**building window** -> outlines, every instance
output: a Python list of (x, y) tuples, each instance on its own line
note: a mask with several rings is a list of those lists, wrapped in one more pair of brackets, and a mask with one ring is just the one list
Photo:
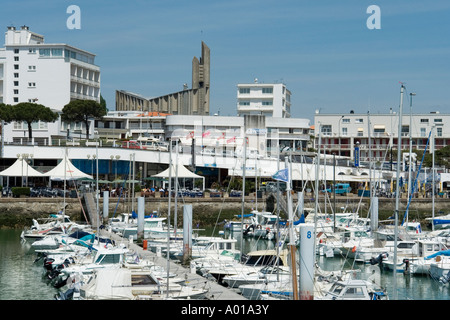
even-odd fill
[(273, 88), (262, 88), (262, 93), (265, 94), (272, 94), (273, 92)]
[(420, 119), (420, 122), (423, 123), (428, 123), (429, 121), (429, 119)]
[(442, 137), (442, 129), (443, 128), (439, 127), (435, 129), (437, 129), (436, 135), (438, 136), (436, 137)]
[(324, 125), (321, 127), (322, 129), (321, 131), (324, 136), (331, 136), (332, 132), (332, 126), (330, 125)]
[(348, 128), (347, 127), (343, 127), (342, 130), (342, 134), (343, 136), (347, 136), (348, 134)]
[(239, 104), (241, 106), (249, 106), (250, 104), (250, 102), (246, 101), (240, 101)]
[(357, 136), (361, 137), (362, 135), (363, 137), (363, 131), (364, 133), (363, 128), (358, 128), (357, 131)]
[(29, 82), (28, 85), (28, 87), (32, 88), (36, 87), (36, 83), (34, 82)]
[(442, 119), (440, 118), (438, 118), (433, 120), (435, 121), (433, 122), (438, 123), (442, 123)]
[(29, 67), (28, 65), (28, 71), (36, 71), (36, 66), (34, 66), (30, 65)]
[(14, 73), (14, 78), (19, 78), (19, 73)]
[(350, 123), (350, 119), (348, 118), (342, 118), (342, 123)]
[(19, 69), (19, 65), (17, 64), (15, 64), (14, 67), (15, 70), (18, 70)]
[(14, 86), (19, 86), (19, 81), (14, 81)]
[(401, 132), (403, 137), (404, 136), (405, 136), (409, 134), (409, 125), (405, 125), (407, 126), (402, 126)]
[(39, 55), (42, 57), (49, 57), (50, 55), (50, 49), (39, 49)]
[(13, 99), (16, 104), (18, 101), (18, 97), (14, 97)]
[(28, 53), (33, 54), (37, 53), (36, 52), (36, 48), (29, 48)]
[(355, 123), (364, 123), (363, 119), (361, 118), (357, 118), (356, 120), (355, 118)]
[(249, 94), (250, 92), (250, 88), (240, 88), (239, 91), (240, 94)]
[(14, 49), (14, 54), (19, 54), (19, 49)]
[(51, 52), (52, 56), (56, 56), (61, 57), (63, 56), (63, 52), (62, 49), (51, 49)]
[(14, 94), (17, 95), (19, 94), (19, 90), (18, 89), (14, 89)]
[(420, 128), (420, 136), (422, 137), (426, 137), (426, 128)]
[(15, 56), (14, 59), (14, 61), (19, 61), (19, 57), (17, 56)]
[(22, 122), (14, 122), (13, 129), (18, 130), (24, 129), (23, 128)]
[(273, 104), (273, 102), (271, 101), (263, 101), (262, 104), (264, 106), (272, 106)]

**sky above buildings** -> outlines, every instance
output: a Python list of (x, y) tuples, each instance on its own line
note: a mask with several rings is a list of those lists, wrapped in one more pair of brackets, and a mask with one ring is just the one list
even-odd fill
[[(91, 1), (83, 0), (17, 0), (2, 3), (0, 17), (5, 33), (7, 26), (29, 26), (31, 31), (44, 35), (46, 43), (65, 43), (96, 54), (96, 64), (101, 67), (101, 90), (110, 110), (115, 110), (115, 90), (127, 90), (148, 97), (154, 97), (182, 90), (184, 82), (191, 88), (191, 63), (194, 56), (201, 57), (201, 40), (211, 48), (211, 76), (210, 109), (212, 114), (220, 111), (221, 115), (236, 115), (236, 87), (238, 83), (252, 83), (256, 77), (260, 83), (284, 82), (292, 94), (292, 117), (313, 119), (315, 112), (345, 114), (352, 110), (356, 113), (387, 113), (392, 109), (398, 112), (400, 101), (400, 81), (406, 86), (404, 106), (410, 108), (409, 93), (414, 92), (413, 113), (427, 113), (433, 111), (450, 112), (450, 101), (448, 91), (450, 84), (450, 2), (446, 0), (345, 0), (281, 0), (277, 1), (255, 0), (192, 0), (188, 1), (172, 0)], [(66, 11), (71, 4), (79, 7), (80, 29), (70, 29), (67, 24), (74, 26), (75, 11)], [(372, 11), (372, 5), (380, 10)]]

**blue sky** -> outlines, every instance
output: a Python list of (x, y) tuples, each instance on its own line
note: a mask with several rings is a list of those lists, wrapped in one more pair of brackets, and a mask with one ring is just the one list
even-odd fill
[[(1, 3), (0, 18), (2, 27), (28, 25), (32, 31), (44, 35), (46, 43), (66, 43), (97, 54), (96, 63), (101, 67), (102, 95), (111, 111), (115, 108), (115, 90), (128, 90), (149, 97), (162, 95), (181, 90), (184, 82), (191, 86), (191, 58), (201, 56), (201, 40), (211, 48), (211, 113), (220, 111), (221, 115), (236, 115), (236, 84), (252, 82), (257, 77), (261, 83), (284, 82), (292, 93), (292, 116), (313, 119), (315, 110), (325, 113), (348, 113), (351, 109), (358, 113), (388, 113), (390, 108), (398, 110), (400, 98), (400, 82), (404, 82), (407, 92), (416, 92), (413, 104), (413, 112), (427, 113), (431, 111), (450, 112), (449, 94), (450, 78), (450, 1), (442, 0), (427, 1), (413, 0), (352, 0), (344, 1), (322, 0), (281, 0), (277, 1), (255, 0), (192, 0), (188, 1), (172, 0), (145, 1), (79, 0), (18, 0)], [(81, 30), (69, 30), (66, 25), (69, 15), (66, 10), (69, 5), (78, 5), (81, 10)], [(381, 11), (381, 30), (369, 30), (365, 22), (372, 15), (365, 12), (370, 5), (378, 5)]]

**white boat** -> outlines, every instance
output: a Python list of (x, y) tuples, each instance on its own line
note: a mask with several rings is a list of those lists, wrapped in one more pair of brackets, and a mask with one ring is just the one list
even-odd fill
[[(106, 268), (97, 270), (88, 277), (83, 279), (79, 289), (79, 299), (84, 300), (149, 300), (176, 299), (204, 299), (209, 290), (199, 286), (183, 285), (175, 283), (169, 283), (168, 288), (166, 283), (159, 281), (152, 271), (140, 269), (138, 270), (132, 270), (128, 268)], [(62, 299), (66, 299), (69, 295), (67, 292), (58, 296)]]
[(278, 216), (269, 212), (262, 211), (261, 212), (255, 210), (251, 212), (254, 215), (251, 217), (252, 221), (253, 230), (253, 234), (254, 238), (271, 240), (275, 238), (276, 227)]
[(450, 228), (450, 214), (445, 215), (432, 218), (426, 218), (426, 220), (430, 222), (433, 225), (434, 229), (435, 230), (446, 229)]
[[(167, 219), (163, 217), (150, 217), (144, 218), (143, 235), (144, 239), (150, 240), (159, 239), (163, 239), (167, 238), (168, 234), (167, 227), (164, 222)], [(123, 237), (127, 239), (131, 237), (135, 240), (137, 239), (138, 228), (137, 221), (132, 220), (132, 222), (124, 223), (120, 224), (116, 223), (112, 230), (119, 234)], [(171, 228), (169, 232), (171, 238), (176, 239), (182, 239), (183, 235), (183, 229), (178, 229), (175, 233), (175, 229)]]
[(385, 300), (389, 299), (386, 291), (380, 288), (373, 283), (369, 281), (365, 280), (353, 279), (349, 279), (342, 281), (336, 281), (325, 295), (320, 300)]
[[(397, 260), (396, 271), (413, 274), (428, 274), (432, 258), (438, 255), (444, 255), (447, 248), (443, 243), (436, 239), (423, 239), (414, 241), (415, 244), (409, 249), (400, 246), (403, 242), (399, 242)], [(394, 269), (393, 256), (383, 260), (383, 266), (389, 270), (393, 271)]]
[(82, 230), (85, 229), (90, 228), (90, 226), (76, 223), (70, 220), (69, 216), (62, 214), (53, 214), (48, 217), (49, 218), (39, 219), (43, 221), (40, 223), (35, 219), (32, 220), (33, 224), (30, 228), (26, 228), (21, 234), (21, 238), (28, 241), (33, 242), (44, 238), (49, 235), (57, 235), (66, 233), (69, 229), (78, 229)]
[(222, 278), (222, 282), (231, 288), (238, 288), (243, 285), (263, 283), (274, 282), (278, 281), (283, 278), (287, 278), (288, 281), (291, 277), (289, 267), (267, 266), (261, 269), (256, 271), (252, 271), (248, 273), (242, 272), (238, 274), (232, 275), (228, 275)]
[(437, 281), (448, 282), (450, 274), (450, 257), (448, 256), (437, 256), (434, 260), (430, 265), (430, 270), (429, 272), (431, 277)]
[[(292, 275), (284, 275), (278, 278), (279, 280), (245, 284), (238, 286), (239, 290), (243, 296), (250, 300), (259, 300), (266, 299), (270, 296), (272, 299), (281, 300), (288, 300), (293, 298), (292, 281)], [(336, 281), (349, 278), (353, 271), (338, 270), (340, 271), (325, 271), (316, 266), (315, 270), (314, 285), (314, 299), (322, 299)]]
[(65, 268), (61, 269), (61, 274), (65, 275), (69, 275), (73, 273), (78, 273), (87, 274), (91, 273), (95, 270), (112, 266), (116, 267), (120, 267), (125, 262), (126, 258), (126, 254), (130, 252), (129, 248), (123, 247), (114, 247), (108, 246), (104, 247), (100, 246), (95, 250), (91, 250), (89, 255), (83, 256), (77, 256), (73, 257), (75, 262)]
[[(221, 255), (224, 250), (230, 255), (235, 255), (240, 253), (240, 251), (236, 249), (235, 244), (236, 246), (237, 239), (230, 238), (214, 237), (197, 237), (191, 247), (191, 251), (190, 255), (191, 259), (198, 259), (200, 258), (213, 259)], [(183, 246), (182, 248), (177, 248), (176, 252), (172, 252), (171, 256), (181, 261), (183, 260), (184, 250)]]
[(200, 272), (213, 277), (221, 284), (224, 276), (235, 275), (241, 273), (248, 273), (258, 271), (266, 266), (271, 265), (288, 266), (288, 250), (285, 249), (280, 251), (279, 257), (278, 258), (276, 250), (258, 250), (249, 252), (246, 256), (246, 260), (244, 263), (234, 260), (223, 263), (212, 264), (211, 266), (203, 266)]

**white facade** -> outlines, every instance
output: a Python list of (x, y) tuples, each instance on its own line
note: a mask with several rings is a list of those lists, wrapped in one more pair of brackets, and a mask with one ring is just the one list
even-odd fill
[(284, 84), (280, 83), (274, 84), (270, 84), (258, 83), (256, 79), (254, 84), (238, 84), (237, 89), (237, 108), (238, 116), (247, 115), (262, 115), (270, 117), (287, 118), (291, 117), (291, 103), (290, 101), (291, 93)]
[[(325, 147), (326, 153), (347, 156), (353, 159), (355, 145), (359, 144), (361, 161), (373, 160), (383, 162), (390, 162), (390, 148), (396, 150), (398, 146), (399, 116), (396, 112), (386, 114), (316, 114), (314, 119), (315, 125), (315, 139), (317, 144), (319, 135), (319, 124), (321, 133), (321, 150)], [(412, 149), (424, 150), (431, 131), (434, 127), (434, 140), (428, 141), (428, 150), (439, 149), (450, 144), (450, 114), (443, 114), (436, 112), (425, 114), (410, 114), (409, 108), (403, 108), (401, 136), (402, 150), (409, 150), (409, 141), (411, 135), (412, 143)], [(392, 160), (396, 162), (396, 157)]]
[[(14, 105), (21, 102), (31, 102), (38, 103), (57, 111), (61, 111), (66, 104), (75, 99), (92, 100), (100, 102), (100, 68), (94, 64), (95, 55), (86, 51), (62, 43), (46, 44), (43, 36), (30, 31), (28, 27), (23, 26), (18, 30), (14, 27), (8, 27), (5, 36), (5, 47), (0, 49), (0, 103)], [(54, 134), (58, 135), (60, 131), (65, 129), (55, 123), (35, 124), (36, 131), (33, 130), (33, 135), (47, 137)], [(18, 123), (13, 123), (5, 126), (5, 142), (12, 142), (14, 137), (22, 137), (26, 126)]]

